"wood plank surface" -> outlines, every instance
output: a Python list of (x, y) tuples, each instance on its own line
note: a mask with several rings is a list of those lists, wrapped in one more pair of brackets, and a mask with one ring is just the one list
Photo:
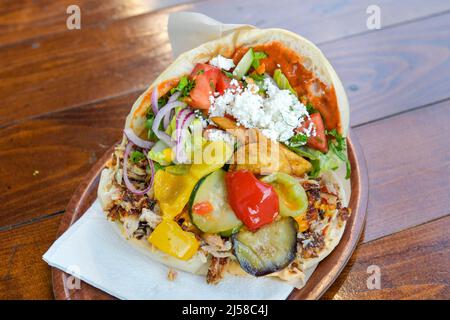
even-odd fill
[(328, 0), (324, 1), (310, 0), (282, 0), (275, 3), (270, 1), (248, 0), (244, 1), (236, 0), (220, 0), (218, 1), (204, 1), (187, 5), (184, 10), (200, 12), (225, 23), (238, 23), (255, 25), (262, 28), (283, 28), (297, 33), (317, 43), (322, 43), (362, 33), (369, 32), (366, 23), (368, 15), (366, 11), (368, 6), (376, 4), (380, 9), (381, 17), (381, 27), (386, 28), (390, 26), (399, 24), (450, 11), (450, 2), (439, 0), (426, 1), (418, 0), (379, 0), (375, 2), (370, 0), (358, 0), (354, 1), (340, 0)]
[[(446, 217), (409, 229), (386, 238), (380, 239), (358, 247), (351, 260), (338, 279), (322, 298), (326, 299), (450, 299), (450, 273), (448, 267), (450, 263), (450, 235), (448, 231), (450, 227), (450, 216)], [(372, 265), (379, 266), (381, 275), (381, 289), (368, 290), (367, 279), (373, 272), (367, 273), (368, 267)], [(450, 212), (447, 208), (447, 214)]]
[(65, 12), (70, 5), (76, 5), (80, 8), (81, 14), (81, 27), (84, 28), (96, 25), (104, 27), (113, 20), (125, 19), (133, 16), (140, 15), (189, 2), (189, 0), (131, 0), (126, 1), (120, 0), (61, 0), (57, 1), (51, 0), (3, 0), (0, 4), (0, 47), (29, 40), (35, 44), (39, 43), (37, 39), (57, 33), (67, 32), (66, 21), (69, 15)]
[(47, 219), (30, 224), (28, 224), (12, 230), (0, 232), (0, 275), (0, 299), (53, 299), (53, 293), (51, 283), (51, 271), (48, 265), (42, 260), (42, 256), (54, 241), (61, 217), (60, 215)]
[[(137, 16), (129, 19), (114, 21), (105, 27), (95, 26), (75, 31), (61, 33), (39, 40), (39, 47), (27, 42), (9, 46), (0, 51), (0, 96), (3, 102), (0, 108), (0, 126), (22, 119), (53, 111), (60, 110), (136, 91), (142, 91), (171, 61), (170, 50), (165, 29), (168, 16), (164, 13)], [(352, 124), (358, 124), (404, 110), (410, 106), (430, 103), (449, 97), (450, 80), (446, 75), (450, 67), (450, 38), (447, 33), (450, 28), (450, 13), (436, 17), (422, 20), (405, 25), (384, 29), (326, 44), (320, 46), (329, 57), (345, 84), (352, 107)], [(426, 95), (418, 94), (419, 90), (408, 90), (409, 86), (431, 91)], [(389, 99), (390, 104), (383, 103), (383, 99)]]
[(450, 100), (436, 105), (376, 122), (356, 129), (356, 133), (363, 147), (369, 174), (369, 200), (365, 236), (367, 241), (375, 239), (449, 214), (450, 200), (449, 188), (450, 184), (450, 128), (448, 124), (450, 120)]
[(129, 107), (137, 97), (137, 94), (131, 94), (99, 103), (61, 112), (23, 122), (17, 125), (3, 129), (0, 138), (0, 179), (2, 183), (0, 187), (0, 230), (8, 225), (15, 224), (63, 210), (75, 189), (85, 174), (96, 161), (116, 142), (121, 138), (121, 133)]
[(450, 70), (450, 13), (432, 18), (398, 26), (391, 29), (387, 29), (348, 39), (331, 43), (322, 47), (325, 54), (332, 63), (344, 84), (346, 88), (351, 108), (351, 125), (359, 125), (383, 117), (415, 108), (424, 105), (450, 98), (450, 79), (447, 75)]

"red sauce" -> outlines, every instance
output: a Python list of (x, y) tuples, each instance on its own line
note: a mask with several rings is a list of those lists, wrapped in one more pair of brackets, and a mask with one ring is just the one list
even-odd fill
[[(316, 77), (312, 72), (305, 68), (302, 62), (303, 58), (296, 53), (279, 42), (274, 41), (266, 44), (253, 46), (253, 51), (264, 51), (269, 57), (260, 60), (260, 63), (264, 65), (265, 72), (273, 76), (274, 70), (280, 68), (285, 76), (287, 77), (290, 84), (297, 93), (300, 100), (304, 103), (308, 101), (319, 111), (323, 118), (326, 128), (329, 130), (336, 128), (340, 133), (342, 130), (340, 120), (340, 114), (337, 103), (337, 99), (333, 85), (327, 86)], [(233, 59), (236, 65), (249, 48), (240, 47), (236, 50), (233, 56)], [(317, 95), (317, 91), (323, 94)], [(316, 90), (312, 90), (315, 85)]]

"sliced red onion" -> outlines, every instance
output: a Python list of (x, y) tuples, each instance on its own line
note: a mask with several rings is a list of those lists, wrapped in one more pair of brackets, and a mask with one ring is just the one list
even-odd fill
[(136, 145), (144, 149), (150, 149), (154, 144), (153, 142), (147, 141), (137, 136), (131, 128), (128, 128), (124, 130), (124, 132), (128, 139)]
[[(173, 116), (173, 112), (172, 111), (165, 115), (163, 122), (163, 126), (166, 130), (169, 125), (172, 117)], [(168, 103), (171, 103), (177, 101), (181, 94), (181, 92), (176, 92), (169, 98)]]
[(151, 176), (149, 184), (144, 190), (139, 190), (135, 188), (131, 182), (128, 177), (128, 158), (130, 153), (133, 146), (133, 142), (129, 142), (126, 147), (125, 150), (123, 162), (123, 176), (125, 183), (125, 184), (129, 191), (137, 195), (143, 195), (150, 191), (153, 185), (155, 171), (154, 169), (154, 165), (152, 160), (148, 158), (147, 153), (146, 154), (147, 159), (151, 170)]
[(170, 146), (174, 146), (174, 143), (169, 135), (163, 131), (159, 130), (160, 124), (164, 116), (165, 116), (170, 113), (172, 109), (179, 106), (181, 107), (185, 107), (186, 105), (184, 102), (176, 101), (167, 104), (158, 111), (160, 112), (157, 113), (153, 123), (152, 129), (156, 136), (165, 143)]
[(171, 119), (173, 116), (173, 112), (174, 114), (173, 110), (170, 110), (172, 111), (167, 114), (166, 114), (163, 120), (163, 126), (166, 131), (167, 128), (170, 124)]
[(155, 116), (158, 112), (158, 92), (157, 85), (154, 86), (151, 98), (152, 109)]
[(168, 103), (174, 102), (175, 101), (180, 97), (181, 93), (182, 92), (177, 91), (179, 92), (176, 92), (169, 98)]

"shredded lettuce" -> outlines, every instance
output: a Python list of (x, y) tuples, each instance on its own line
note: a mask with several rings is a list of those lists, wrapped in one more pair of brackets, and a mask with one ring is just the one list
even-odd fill
[(351, 174), (351, 168), (349, 160), (347, 154), (347, 147), (346, 138), (339, 134), (336, 130), (337, 129), (333, 129), (329, 131), (327, 129), (326, 134), (335, 138), (333, 139), (335, 140), (329, 139), (328, 145), (330, 150), (330, 151), (334, 153), (338, 158), (345, 162), (346, 166), (346, 179), (349, 179)]
[(316, 178), (323, 172), (333, 170), (333, 171), (338, 169), (341, 160), (331, 150), (325, 154), (317, 150), (315, 150), (305, 146), (295, 147), (290, 146), (290, 149), (295, 152), (301, 156), (309, 159), (312, 165), (312, 169), (309, 174), (311, 178)]
[(181, 92), (181, 97), (185, 97), (189, 95), (191, 90), (193, 89), (195, 85), (195, 81), (194, 80), (190, 80), (187, 76), (182, 76), (177, 86), (177, 87), (171, 89), (169, 93), (173, 94), (178, 91)]
[(253, 55), (253, 59), (252, 64), (253, 68), (256, 69), (260, 66), (260, 62), (259, 60), (266, 58), (267, 58), (267, 54), (264, 52), (260, 51), (256, 52), (256, 50)]
[(168, 145), (166, 144), (161, 140), (158, 140), (149, 152), (148, 157), (155, 162), (159, 163), (160, 165), (165, 166), (169, 165), (170, 163), (165, 160), (165, 157), (163, 151), (168, 148)]
[(146, 158), (144, 154), (142, 152), (135, 150), (131, 152), (130, 158), (133, 163), (137, 163), (141, 160)]
[(302, 133), (299, 133), (295, 135), (289, 140), (289, 145), (292, 147), (299, 147), (304, 145), (307, 143), (308, 137), (306, 134)]

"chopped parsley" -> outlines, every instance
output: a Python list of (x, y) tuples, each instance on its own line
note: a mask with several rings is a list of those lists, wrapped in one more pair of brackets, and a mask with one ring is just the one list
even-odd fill
[(130, 158), (133, 163), (137, 163), (142, 160), (146, 158), (144, 154), (141, 152), (136, 150), (131, 152)]
[(229, 78), (233, 78), (233, 74), (232, 73), (222, 69), (222, 72)]
[(315, 108), (312, 104), (313, 103), (307, 102), (306, 105), (306, 107), (308, 114), (318, 113), (318, 110), (316, 109)]
[(306, 144), (308, 139), (307, 135), (303, 133), (298, 133), (290, 139), (290, 146), (295, 147), (297, 147), (302, 146)]
[(266, 53), (261, 51), (262, 52), (254, 52), (253, 57), (252, 65), (254, 69), (258, 68), (260, 65), (260, 60), (268, 57)]
[[(155, 161), (153, 161), (154, 169), (155, 174), (158, 170), (163, 169), (164, 169), (164, 166), (163, 166), (159, 163)], [(150, 167), (147, 168), (148, 173), (150, 173)]]
[(195, 82), (194, 80), (190, 80), (187, 76), (182, 76), (184, 77), (181, 77), (177, 87), (171, 89), (170, 93), (173, 94), (178, 91), (181, 92), (181, 97), (185, 97), (189, 95), (190, 91), (194, 88), (195, 84)]

